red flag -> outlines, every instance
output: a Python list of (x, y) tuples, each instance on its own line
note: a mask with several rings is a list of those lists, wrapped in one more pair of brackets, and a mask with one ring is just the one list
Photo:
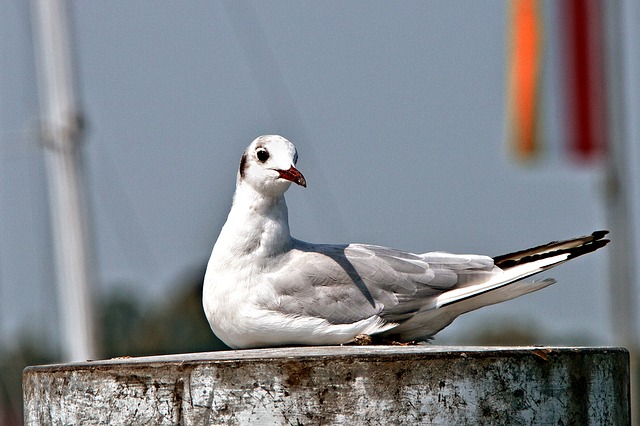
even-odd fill
[(603, 51), (604, 47), (604, 36), (601, 18), (603, 10), (601, 0), (562, 0), (563, 9), (562, 24), (565, 30), (566, 64), (567, 149), (573, 158), (585, 162), (602, 157), (606, 149), (607, 130), (606, 125), (606, 110)]

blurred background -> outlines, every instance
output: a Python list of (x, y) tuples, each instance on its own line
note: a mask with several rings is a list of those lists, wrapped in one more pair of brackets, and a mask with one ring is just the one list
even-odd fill
[(640, 5), (636, 2), (514, 0), (510, 1), (310, 2), (204, 1), (164, 2), (112, 0), (108, 2), (62, 1), (60, 11), (46, 1), (0, 0), (0, 268), (0, 424), (21, 423), (21, 370), (25, 365), (110, 357), (225, 349), (208, 328), (200, 303), (202, 280), (209, 254), (229, 210), (239, 158), (245, 146), (260, 134), (281, 134), (297, 146), (308, 188), (293, 187), (287, 194), (292, 235), (313, 242), (381, 244), (415, 252), (436, 250), (494, 255), (609, 228), (612, 242), (607, 248), (550, 271), (559, 283), (540, 292), (462, 316), (436, 337), (433, 344), (637, 345), (639, 270), (635, 261), (640, 238)]

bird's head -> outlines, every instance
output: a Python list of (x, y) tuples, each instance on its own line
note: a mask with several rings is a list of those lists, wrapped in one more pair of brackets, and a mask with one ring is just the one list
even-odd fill
[(247, 147), (242, 156), (238, 172), (238, 183), (248, 184), (255, 190), (260, 193), (273, 196), (282, 195), (288, 188), (292, 182), (302, 186), (306, 188), (306, 181), (304, 177), (295, 167), (298, 158), (295, 146), (289, 140), (277, 135), (264, 135), (257, 138)]

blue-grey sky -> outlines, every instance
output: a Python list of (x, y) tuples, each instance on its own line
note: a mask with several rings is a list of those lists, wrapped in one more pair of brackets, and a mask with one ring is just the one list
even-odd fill
[[(315, 242), (360, 242), (380, 244), (417, 252), (440, 250), (495, 255), (607, 227), (603, 167), (579, 167), (564, 157), (558, 24), (552, 2), (545, 2), (545, 38), (542, 133), (546, 150), (539, 162), (526, 168), (510, 158), (505, 146), (507, 23), (507, 2), (362, 2), (159, 2), (112, 0), (108, 2), (70, 1), (79, 98), (88, 126), (83, 154), (94, 239), (96, 296), (121, 287), (152, 303), (177, 294), (181, 276), (204, 265), (230, 207), (239, 157), (247, 144), (260, 134), (281, 134), (296, 144), (308, 188), (292, 188), (287, 195), (293, 236)], [(54, 341), (57, 316), (44, 164), (34, 130), (39, 116), (29, 12), (22, 2), (3, 0), (0, 86), (0, 340), (9, 341), (24, 329)], [(610, 344), (608, 261), (606, 249), (552, 270), (559, 283), (538, 293), (463, 316), (441, 335), (441, 341), (452, 340), (504, 319), (534, 326), (553, 336), (588, 335), (594, 343)]]

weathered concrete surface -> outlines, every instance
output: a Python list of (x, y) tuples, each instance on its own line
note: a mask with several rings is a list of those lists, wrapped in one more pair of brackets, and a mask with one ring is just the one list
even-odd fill
[(134, 424), (138, 425), (271, 424), (315, 425), (324, 424), (468, 424), (629, 425), (629, 353), (623, 348), (496, 348), (417, 346), (406, 347), (388, 346), (350, 347), (320, 347), (233, 351), (122, 359), (62, 365), (28, 367), (23, 374), (25, 424), (86, 425)]

